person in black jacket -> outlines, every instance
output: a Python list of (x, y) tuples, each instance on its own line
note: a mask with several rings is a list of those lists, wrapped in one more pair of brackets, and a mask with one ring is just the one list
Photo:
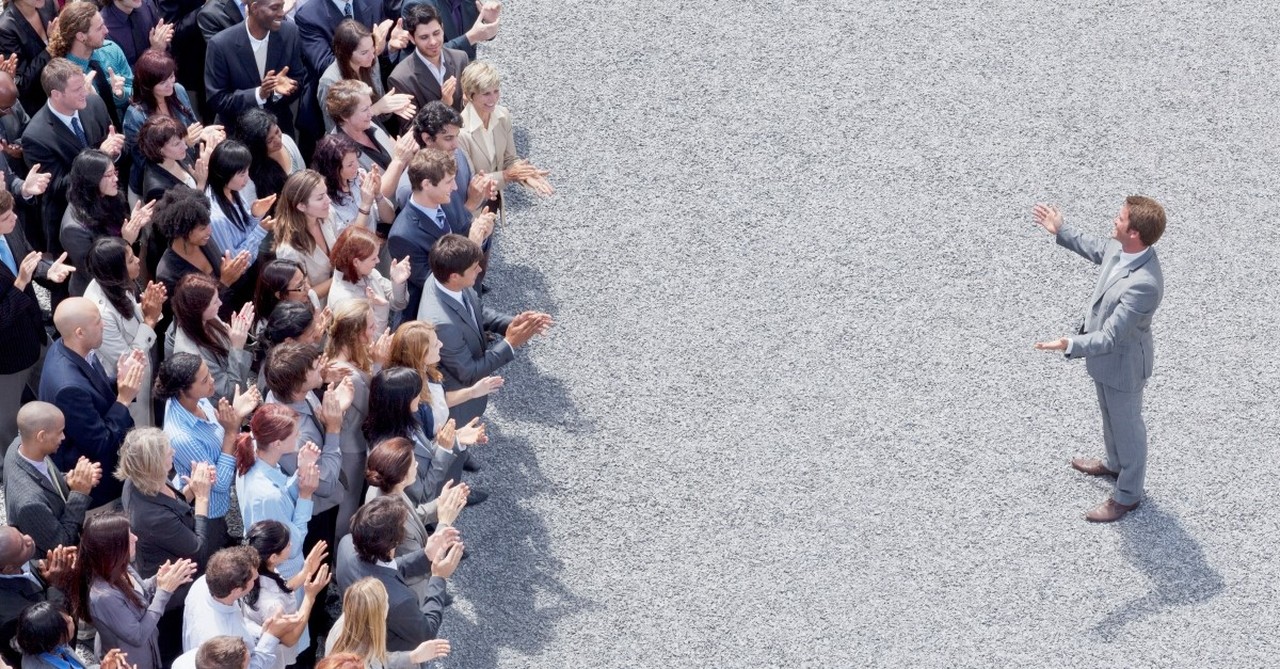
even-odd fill
[(16, 636), (15, 630), (21, 612), (30, 605), (47, 601), (61, 602), (64, 598), (61, 589), (74, 572), (76, 546), (59, 547), (45, 554), (45, 560), (32, 559), (36, 556), (34, 540), (14, 527), (0, 525), (0, 640), (0, 657), (18, 667), (22, 658), (8, 642)]
[[(209, 105), (216, 112), (218, 121), (229, 131), (233, 131), (240, 115), (249, 109), (262, 108), (273, 113), (285, 134), (294, 135), (295, 125), (291, 105), (310, 85), (311, 78), (302, 58), (297, 25), (284, 20), (284, 0), (249, 0), (245, 25), (228, 28), (217, 35), (209, 42), (205, 64), (205, 86)], [(250, 38), (267, 42), (256, 53)]]
[(47, 50), (48, 37), (46, 28), (57, 15), (59, 5), (53, 0), (15, 0), (8, 2), (0, 16), (0, 56), (17, 55), (17, 66), (15, 77), (23, 106), (29, 111), (41, 108), (47, 99), (47, 93), (42, 87), (41, 72), (52, 56)]

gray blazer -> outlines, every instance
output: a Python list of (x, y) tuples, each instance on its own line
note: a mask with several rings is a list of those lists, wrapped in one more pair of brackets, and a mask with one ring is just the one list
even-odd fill
[[(1086, 358), (1087, 371), (1096, 382), (1120, 391), (1131, 392), (1141, 390), (1152, 373), (1154, 353), (1151, 325), (1152, 318), (1163, 297), (1163, 275), (1154, 247), (1149, 249), (1129, 268), (1115, 273), (1102, 285), (1097, 286), (1089, 304), (1089, 310), (1080, 335), (1069, 337), (1072, 343), (1069, 358)], [(1094, 236), (1087, 236), (1065, 225), (1056, 234), (1057, 243), (1102, 267), (1103, 276), (1107, 276), (1119, 260), (1121, 247), (1118, 242)]]
[[(429, 278), (424, 286), (417, 319), (433, 323), (442, 344), (440, 368), (444, 376), (443, 385), (446, 391), (468, 388), (515, 358), (514, 349), (501, 338), (513, 319), (484, 309), (480, 296), (471, 288), (462, 291), (473, 308), (481, 330), (459, 302), (442, 291), (437, 283)], [(488, 394), (450, 408), (450, 415), (458, 426), (463, 426), (472, 419), (482, 415), (487, 406)]]
[(53, 478), (53, 483), (20, 455), (18, 449), (19, 440), (15, 440), (5, 457), (4, 476), (4, 492), (8, 522), (30, 536), (35, 543), (38, 556), (59, 545), (76, 546), (90, 497), (70, 490), (63, 476), (51, 459), (46, 458), (45, 462)]
[(336, 554), (335, 577), (339, 588), (344, 591), (354, 582), (365, 577), (373, 577), (383, 583), (388, 593), (388, 607), (386, 647), (388, 651), (411, 651), (424, 641), (435, 638), (442, 618), (446, 588), (446, 580), (433, 576), (429, 577), (427, 602), (420, 607), (418, 597), (405, 581), (406, 577), (422, 576), (429, 573), (430, 564), (424, 552), (420, 551), (397, 558), (397, 570), (361, 560), (354, 548), (352, 538), (349, 534), (339, 542)]
[(172, 594), (157, 589), (155, 577), (143, 581), (136, 571), (130, 566), (129, 571), (131, 577), (142, 584), (142, 600), (148, 607), (140, 610), (132, 604), (120, 590), (97, 578), (90, 584), (89, 601), (89, 610), (98, 633), (95, 649), (99, 658), (111, 649), (118, 648), (127, 653), (129, 661), (140, 669), (160, 669), (161, 663), (157, 639), (157, 625)]

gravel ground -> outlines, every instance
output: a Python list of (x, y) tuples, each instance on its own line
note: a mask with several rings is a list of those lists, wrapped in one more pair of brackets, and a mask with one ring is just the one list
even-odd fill
[[(998, 0), (778, 4), (508, 0), (500, 38), (480, 54), (499, 66), (522, 152), (552, 171), (559, 194), (543, 202), (515, 195), (490, 278), (492, 307), (547, 309), (559, 325), (503, 371), (509, 382), (490, 407), (491, 440), (473, 483), (495, 494), (461, 520), (471, 557), (460, 569), (442, 634), (454, 644), (449, 667), (848, 666), (1253, 667), (1273, 663), (1277, 520), (1268, 501), (1280, 482), (1276, 467), (1275, 247), (1270, 180), (1278, 161), (1275, 4), (1259, 2), (1029, 3)], [(1031, 342), (1068, 333), (1092, 289), (1096, 271), (1032, 226), (1029, 207), (1038, 200), (1060, 203), (1073, 224), (1105, 234), (1125, 194), (1153, 195), (1167, 206), (1171, 227), (1159, 247), (1168, 282), (1155, 333), (1159, 352), (1146, 398), (1151, 447), (1147, 502), (1121, 524), (1089, 526), (1082, 513), (1107, 496), (1107, 485), (1071, 472), (1068, 458), (1101, 451), (1098, 410), (1083, 365), (1032, 351)]]

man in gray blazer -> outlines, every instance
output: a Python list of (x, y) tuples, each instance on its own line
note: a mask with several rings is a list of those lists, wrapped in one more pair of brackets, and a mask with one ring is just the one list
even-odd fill
[[(426, 281), (417, 317), (421, 320), (433, 323), (442, 345), (440, 367), (444, 377), (443, 387), (447, 391), (469, 388), (515, 358), (515, 349), (549, 328), (554, 323), (548, 314), (528, 310), (512, 317), (484, 309), (480, 296), (473, 288), (482, 270), (483, 250), (472, 240), (456, 234), (446, 234), (436, 241), (428, 256), (432, 276)], [(450, 408), (450, 417), (459, 428), (482, 415), (487, 405), (488, 394), (484, 394)], [(465, 465), (470, 458), (461, 456), (459, 466)]]
[(1085, 474), (1118, 478), (1112, 497), (1086, 514), (1086, 519), (1093, 522), (1114, 522), (1138, 506), (1142, 498), (1147, 454), (1147, 431), (1141, 414), (1143, 390), (1153, 366), (1152, 318), (1163, 296), (1163, 275), (1153, 247), (1165, 230), (1166, 220), (1162, 206), (1150, 198), (1130, 195), (1116, 218), (1111, 240), (1085, 235), (1064, 225), (1062, 215), (1056, 208), (1036, 204), (1033, 215), (1038, 224), (1056, 237), (1056, 243), (1103, 267), (1078, 335), (1035, 344), (1037, 350), (1064, 351), (1066, 358), (1086, 358), (1086, 369), (1094, 381), (1103, 420), (1106, 459), (1074, 458), (1071, 466)]
[(37, 401), (24, 405), (18, 413), (19, 438), (6, 454), (4, 484), (6, 509), (9, 522), (34, 540), (36, 549), (43, 553), (61, 545), (77, 545), (85, 513), (90, 501), (89, 493), (102, 477), (101, 466), (81, 456), (73, 470), (64, 477), (51, 458), (63, 440), (65, 423), (63, 413), (53, 404)]

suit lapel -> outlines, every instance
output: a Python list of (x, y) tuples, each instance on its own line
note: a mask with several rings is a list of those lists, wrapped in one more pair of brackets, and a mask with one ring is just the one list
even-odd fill
[(86, 360), (64, 346), (61, 347), (61, 353), (67, 357), (80, 371), (82, 375), (86, 377), (97, 393), (104, 398), (108, 398), (113, 394), (112, 390), (106, 380), (92, 368)]
[[(436, 80), (434, 75), (423, 61), (419, 54), (415, 51), (411, 56), (414, 60), (415, 75), (420, 84), (426, 92), (430, 94), (421, 97), (426, 98), (432, 96), (436, 99), (441, 99), (442, 93), (440, 86)], [(447, 59), (442, 52), (441, 60), (446, 69), (446, 79), (448, 70)]]
[(483, 334), (477, 330), (476, 323), (467, 312), (466, 308), (451, 296), (445, 293), (437, 286), (432, 286), (436, 290), (439, 301), (450, 309), (466, 327), (466, 331), (469, 332), (483, 344)]
[[(284, 47), (282, 38), (279, 31), (273, 31), (269, 33), (268, 42), (268, 47), (265, 68), (268, 72), (274, 70), (278, 73), (283, 68), (283, 64), (277, 67), (277, 64), (284, 63), (283, 52)], [(252, 63), (253, 60), (250, 52), (248, 62)], [(300, 73), (290, 73), (295, 77), (300, 76)]]

